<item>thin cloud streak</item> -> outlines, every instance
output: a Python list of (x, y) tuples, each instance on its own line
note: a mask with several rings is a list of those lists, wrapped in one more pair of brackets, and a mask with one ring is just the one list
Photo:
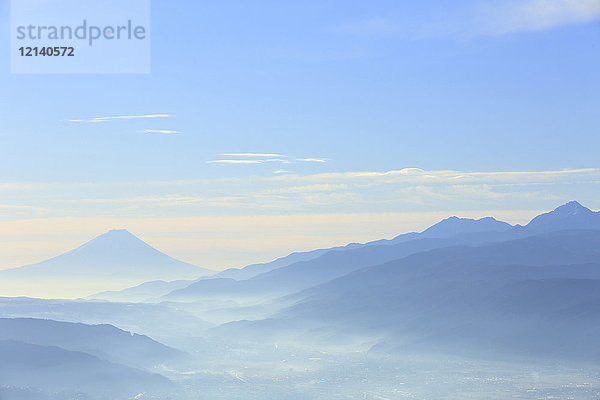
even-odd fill
[(262, 162), (277, 162), (285, 164), (291, 164), (291, 161), (283, 159), (268, 159), (264, 160), (259, 160)]
[(30, 206), (21, 205), (1, 204), (0, 205), (0, 210), (4, 209), (11, 210), (27, 210), (41, 212), (47, 212), (48, 210), (47, 208)]
[(125, 116), (115, 116), (101, 117), (97, 117), (90, 119), (74, 119), (68, 121), (70, 122), (87, 122), (94, 123), (111, 121), (118, 120), (144, 119), (149, 118), (168, 118), (173, 117), (173, 115), (167, 114), (150, 114), (146, 115), (141, 115), (133, 116), (129, 115)]
[(291, 161), (284, 159), (271, 159), (257, 160), (253, 160), (235, 159), (237, 160), (230, 159), (227, 159), (223, 160), (211, 160), (206, 162), (209, 163), (213, 163), (236, 164), (261, 164), (265, 163), (276, 162), (284, 164), (289, 164), (292, 162)]
[(324, 192), (340, 190), (348, 189), (348, 184), (314, 184), (316, 185), (298, 186), (289, 187), (285, 188), (273, 189), (266, 191), (266, 193), (279, 194), (285, 194), (317, 192)]
[(206, 162), (209, 163), (213, 163), (232, 164), (259, 164), (263, 162), (259, 160), (238, 160), (228, 159), (226, 160), (211, 160)]
[[(166, 196), (132, 197), (118, 198), (94, 198), (74, 200), (70, 203), (77, 204), (95, 204), (99, 205), (108, 204), (129, 206), (133, 206), (137, 208), (143, 207), (191, 207), (198, 206), (203, 208), (207, 207), (228, 208), (245, 208), (255, 210), (267, 210), (280, 208), (276, 205), (256, 202), (246, 196), (199, 197), (195, 196), (168, 195)], [(147, 215), (153, 215), (152, 212)]]
[[(277, 212), (362, 212), (374, 209), (383, 211), (434, 209), (441, 207), (476, 207), (510, 205), (517, 208), (525, 204), (543, 205), (571, 200), (564, 196), (567, 184), (572, 197), (591, 204), (590, 193), (600, 180), (600, 169), (591, 168), (539, 171), (459, 171), (451, 170), (429, 171), (413, 168), (385, 171), (336, 172), (304, 175), (281, 172), (275, 175), (270, 168), (263, 175), (249, 174), (242, 176), (155, 182), (138, 182), (39, 184), (26, 189), (12, 186), (4, 191), (4, 204), (25, 204), (41, 208), (47, 207), (56, 215), (138, 215), (192, 215), (200, 213), (228, 213), (232, 207), (245, 210), (251, 214), (267, 209)], [(0, 211), (0, 218), (7, 218), (16, 212), (36, 217), (37, 210), (31, 208), (5, 209), (4, 215)], [(262, 160), (212, 160), (219, 163), (261, 164)]]
[[(504, 181), (511, 184), (534, 184), (540, 178), (565, 178), (570, 181), (577, 176), (589, 178), (585, 182), (598, 183), (600, 175), (600, 168), (588, 168), (553, 170), (531, 171), (486, 171), (432, 170), (427, 171), (419, 168), (404, 168), (404, 169), (384, 171), (361, 171), (335, 172), (301, 175), (285, 170), (277, 170), (273, 172), (284, 175), (275, 176), (271, 175), (253, 177), (254, 182), (264, 181), (269, 182), (301, 181), (314, 182), (325, 180), (360, 180), (366, 178), (393, 178), (394, 180), (403, 179), (407, 182), (440, 183), (458, 184), (468, 180), (479, 181), (488, 179), (498, 182)], [(177, 186), (215, 184), (237, 184), (248, 181), (248, 177), (220, 177), (216, 178), (203, 178), (160, 181), (126, 182), (114, 182), (114, 184), (125, 184), (129, 186), (146, 187)], [(0, 188), (8, 190), (33, 189), (45, 189), (50, 188), (63, 189), (67, 187), (93, 187), (98, 185), (90, 182), (74, 182), (61, 184), (55, 183), (30, 183), (24, 184), (12, 183)], [(261, 160), (235, 160), (211, 160), (206, 163), (260, 164)]]
[[(72, 203), (89, 204), (133, 204), (138, 205), (143, 204), (147, 204), (159, 206), (175, 206), (198, 205), (202, 205), (224, 207), (239, 207), (247, 204), (243, 202), (247, 197), (238, 196), (204, 197), (173, 195), (168, 195), (164, 196), (159, 196), (115, 198), (105, 198), (87, 199), (73, 200)], [(253, 203), (249, 205), (255, 206)]]
[(222, 153), (224, 154), (219, 154), (220, 156), (231, 157), (287, 157), (286, 155), (267, 153)]
[(449, 170), (427, 171), (417, 168), (405, 168), (399, 170), (381, 171), (337, 172), (306, 175), (291, 174), (287, 175), (267, 178), (272, 180), (289, 181), (313, 181), (338, 179), (339, 180), (347, 179), (382, 178), (391, 179), (395, 181), (401, 180), (409, 182), (416, 181), (420, 181), (424, 183), (447, 182), (466, 180), (478, 180), (508, 181), (516, 179), (537, 179), (542, 178), (547, 179), (561, 177), (570, 177), (576, 175), (600, 174), (600, 169), (596, 168), (573, 169), (540, 171), (504, 171), (482, 172), (470, 172)]
[(327, 162), (327, 159), (313, 158), (298, 158), (300, 159), (296, 159), (296, 161), (305, 162), (314, 162), (323, 163)]
[[(222, 153), (218, 156), (227, 157), (243, 157), (243, 159), (238, 159), (212, 160), (207, 162), (212, 163), (219, 163), (242, 164), (254, 164), (276, 162), (284, 164), (291, 164), (295, 162), (304, 162), (325, 163), (329, 159), (323, 158), (297, 158), (293, 160), (289, 160), (287, 155), (272, 153)], [(253, 159), (251, 161), (244, 159), (247, 158)]]
[[(552, 182), (553, 178), (564, 178), (571, 182), (576, 177), (586, 178), (586, 182), (594, 183), (600, 178), (600, 168), (589, 168), (554, 170), (536, 171), (470, 171), (448, 170), (427, 171), (419, 168), (405, 168), (400, 170), (380, 171), (358, 171), (322, 173), (302, 175), (285, 170), (278, 170), (274, 172), (281, 175), (257, 176), (253, 177), (254, 182), (264, 181), (269, 182), (292, 182), (296, 181), (317, 182), (325, 180), (340, 180), (344, 181), (363, 180), (367, 178), (379, 178), (392, 182), (403, 181), (407, 182), (438, 183), (458, 184), (469, 180), (479, 182), (488, 179), (497, 182), (515, 184), (531, 184)], [(248, 177), (220, 177), (212, 178), (184, 179), (168, 181), (153, 181), (134, 183), (135, 185), (156, 187), (165, 186), (178, 186), (219, 183), (219, 184), (247, 182)], [(213, 160), (207, 162), (226, 163), (261, 163), (257, 160)]]
[(145, 129), (147, 130), (143, 130), (140, 132), (149, 133), (153, 133), (170, 134), (177, 134), (181, 133), (180, 131), (170, 130), (163, 130)]

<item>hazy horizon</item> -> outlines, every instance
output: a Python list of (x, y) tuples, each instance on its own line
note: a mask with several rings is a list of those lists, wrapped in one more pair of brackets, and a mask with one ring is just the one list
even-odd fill
[[(22, 296), (49, 299), (57, 298), (68, 299), (85, 298), (103, 292), (117, 292), (151, 282), (193, 282), (198, 279), (221, 278), (247, 279), (265, 272), (301, 261), (316, 258), (334, 248), (345, 251), (363, 247), (391, 247), (406, 240), (425, 241), (432, 238), (445, 239), (456, 237), (457, 242), (450, 241), (446, 245), (457, 244), (466, 239), (471, 245), (480, 243), (469, 235), (479, 232), (481, 237), (489, 237), (489, 241), (516, 239), (556, 231), (590, 229), (599, 229), (600, 212), (595, 212), (575, 201), (571, 201), (538, 214), (521, 224), (509, 223), (491, 215), (485, 215), (486, 218), (469, 218), (446, 215), (425, 228), (387, 237), (378, 237), (372, 240), (346, 242), (337, 246), (322, 242), (309, 249), (294, 249), (280, 256), (254, 263), (215, 270), (181, 260), (124, 228), (112, 229), (64, 252), (37, 263), (12, 268), (0, 269), (0, 289), (4, 297)], [(225, 274), (218, 274), (222, 270)]]
[[(352, 243), (364, 243), (375, 240), (388, 239), (410, 232), (419, 232), (444, 219), (454, 216), (473, 219), (491, 217), (515, 225), (525, 225), (535, 216), (552, 210), (519, 210), (515, 211), (480, 211), (470, 215), (454, 212), (417, 213), (411, 214), (395, 213), (355, 215), (361, 219), (357, 223), (351, 216), (331, 214), (327, 223), (334, 225), (329, 227), (332, 231), (347, 231), (348, 223), (355, 225), (361, 232), (339, 234), (328, 237), (318, 236), (310, 236), (303, 246), (291, 243), (287, 237), (281, 237), (281, 229), (277, 227), (273, 228), (278, 239), (283, 243), (273, 250), (263, 248), (257, 249), (265, 255), (258, 255), (253, 258), (239, 259), (228, 262), (221, 249), (215, 251), (217, 258), (208, 262), (205, 258), (189, 256), (176, 245), (184, 238), (190, 246), (203, 247), (203, 238), (193, 239), (188, 232), (182, 232), (180, 236), (163, 237), (161, 231), (147, 233), (128, 228), (119, 224), (99, 232), (95, 227), (83, 222), (84, 227), (79, 227), (77, 223), (68, 226), (69, 235), (73, 239), (51, 242), (56, 248), (48, 247), (46, 253), (35, 256), (28, 254), (14, 261), (12, 265), (0, 264), (0, 270), (16, 268), (41, 262), (72, 250), (111, 230), (125, 229), (154, 247), (178, 259), (216, 272), (231, 268), (241, 268), (251, 264), (268, 262), (292, 253), (346, 245)], [(308, 232), (324, 227), (322, 222), (306, 223), (307, 216), (302, 216), (302, 227)], [(128, 223), (143, 229), (148, 225), (135, 220)], [(289, 226), (295, 235), (299, 232), (298, 226)], [(240, 234), (239, 241), (247, 241), (251, 238)], [(48, 231), (47, 234), (55, 236), (59, 231)], [(388, 226), (382, 229), (380, 225), (384, 221)], [(26, 236), (22, 233), (18, 235), (24, 240)], [(331, 223), (331, 218), (338, 218)], [(104, 222), (97, 229), (102, 229)], [(368, 233), (364, 233), (365, 227)]]

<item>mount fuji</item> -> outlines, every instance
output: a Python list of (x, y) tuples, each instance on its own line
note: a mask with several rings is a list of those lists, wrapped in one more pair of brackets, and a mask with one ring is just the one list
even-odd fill
[(155, 249), (126, 230), (121, 229), (110, 231), (101, 235), (69, 252), (36, 264), (0, 271), (0, 287), (4, 295), (47, 297), (81, 297), (100, 290), (120, 289), (152, 280), (196, 279), (215, 272), (173, 258)]

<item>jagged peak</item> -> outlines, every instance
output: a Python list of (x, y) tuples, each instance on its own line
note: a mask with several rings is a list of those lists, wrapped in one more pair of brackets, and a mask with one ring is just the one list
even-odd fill
[(596, 229), (600, 228), (600, 212), (595, 212), (575, 201), (571, 201), (562, 205), (551, 211), (537, 216), (530, 221), (527, 227), (538, 231), (548, 231), (566, 229)]
[(591, 210), (586, 207), (585, 207), (578, 202), (576, 201), (571, 201), (558, 207), (554, 210), (555, 213), (567, 215), (574, 215), (581, 212), (592, 212)]

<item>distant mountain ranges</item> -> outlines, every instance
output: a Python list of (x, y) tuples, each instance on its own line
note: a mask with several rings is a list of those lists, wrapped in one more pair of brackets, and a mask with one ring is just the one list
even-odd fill
[[(118, 294), (112, 292), (93, 297), (123, 301), (153, 299), (166, 295), (165, 299), (179, 300), (200, 294), (210, 296), (232, 293), (239, 295), (255, 296), (258, 292), (275, 295), (305, 288), (369, 265), (373, 265), (421, 251), (456, 244), (474, 244), (506, 240), (565, 229), (600, 229), (600, 214), (571, 201), (551, 212), (537, 216), (527, 226), (514, 226), (490, 217), (477, 220), (453, 217), (444, 220), (419, 233), (404, 234), (389, 240), (380, 240), (362, 244), (353, 243), (346, 246), (292, 254), (268, 263), (250, 265), (241, 269), (230, 269), (217, 273), (175, 259), (155, 249), (125, 230), (112, 230), (69, 252), (37, 264), (0, 271), (0, 294), (13, 296), (22, 295), (52, 297), (82, 297), (98, 291), (102, 288), (113, 290), (143, 284), (138, 288), (132, 288)], [(249, 281), (243, 285), (236, 282)], [(422, 239), (432, 239), (429, 243)], [(380, 246), (390, 246), (386, 250)]]
[[(0, 299), (0, 310), (11, 310), (11, 316), (44, 316), (42, 308), (52, 306), (52, 318), (68, 319), (72, 310), (82, 310), (79, 315), (89, 318), (90, 310), (120, 309), (117, 315), (132, 307), (146, 307), (155, 317), (169, 309), (179, 314), (184, 310), (197, 315), (181, 317), (193, 332), (209, 327), (198, 316), (225, 323), (211, 330), (212, 334), (224, 337), (264, 340), (290, 336), (328, 341), (342, 341), (365, 336), (375, 341), (374, 352), (406, 352), (418, 349), (441, 349), (460, 352), (467, 348), (479, 355), (489, 352), (518, 354), (522, 356), (590, 359), (600, 356), (600, 340), (595, 333), (600, 323), (600, 212), (594, 212), (576, 202), (570, 202), (535, 218), (525, 226), (513, 226), (490, 217), (476, 220), (450, 217), (419, 233), (408, 233), (392, 239), (292, 254), (269, 263), (252, 265), (242, 269), (232, 269), (210, 276), (200, 276), (204, 271), (166, 256), (124, 231), (112, 231), (71, 252), (35, 266), (24, 267), (4, 273), (30, 275), (42, 270), (60, 275), (81, 267), (80, 275), (93, 277), (96, 270), (112, 264), (102, 274), (118, 277), (121, 270), (127, 277), (144, 268), (158, 275), (172, 271), (185, 275), (199, 270), (201, 274), (176, 280), (153, 279), (121, 291), (102, 292), (78, 302), (23, 299)], [(49, 343), (29, 343), (40, 347)]]
[[(600, 229), (600, 212), (593, 212), (576, 202), (570, 202), (550, 212), (536, 217), (526, 226), (513, 226), (490, 217), (477, 220), (453, 217), (446, 219), (419, 233), (411, 233), (398, 236), (394, 239), (367, 243), (363, 245), (355, 244), (343, 247), (296, 254), (290, 259), (278, 259), (276, 267), (269, 268), (267, 263), (259, 266), (264, 272), (255, 275), (242, 272), (247, 268), (254, 270), (258, 267), (254, 265), (237, 271), (242, 278), (236, 279), (234, 270), (228, 270), (229, 279), (220, 274), (192, 282), (187, 285), (181, 282), (162, 286), (155, 294), (154, 300), (183, 301), (197, 301), (206, 298), (222, 297), (251, 298), (274, 298), (302, 290), (366, 267), (373, 266), (408, 256), (415, 253), (457, 245), (466, 245), (471, 246), (517, 239), (555, 231), (574, 229)], [(138, 289), (121, 292), (124, 296)], [(146, 299), (153, 299), (147, 292)], [(111, 299), (110, 295), (106, 294), (105, 299)]]
[[(0, 318), (0, 387), (0, 394), (5, 398), (44, 398), (52, 393), (62, 393), (65, 398), (84, 398), (82, 392), (104, 397), (132, 398), (140, 393), (168, 391), (172, 385), (170, 381), (161, 375), (150, 371), (154, 365), (185, 356), (182, 352), (158, 343), (147, 337), (126, 332), (109, 325), (88, 325), (37, 319), (19, 318)], [(18, 391), (8, 389), (16, 387), (25, 388)]]
[[(402, 235), (385, 245), (329, 253), (311, 261), (282, 268), (246, 281), (245, 287), (253, 287), (259, 282), (269, 282), (275, 275), (283, 284), (288, 276), (296, 287), (282, 301), (282, 307), (267, 317), (253, 321), (230, 322), (214, 329), (214, 334), (220, 336), (282, 339), (292, 337), (338, 342), (354, 338), (377, 338), (372, 351), (401, 353), (447, 351), (483, 357), (493, 355), (594, 361), (600, 357), (600, 337), (596, 334), (600, 321), (600, 213), (591, 211), (574, 201), (533, 219), (527, 226), (509, 226), (490, 219), (474, 221), (449, 218), (404, 242)], [(197, 289), (208, 281), (199, 281), (182, 290), (169, 293), (166, 298), (176, 296), (190, 300)], [(297, 267), (311, 272), (312, 282), (299, 292)], [(330, 265), (339, 270), (336, 277), (322, 271)], [(422, 239), (429, 234), (450, 236), (445, 239)], [(478, 221), (487, 226), (480, 232)], [(363, 255), (366, 259), (353, 263)]]
[(316, 335), (321, 339), (338, 340), (349, 335), (380, 337), (394, 351), (404, 352), (418, 349), (453, 348), (549, 357), (596, 359), (600, 356), (600, 338), (596, 333), (600, 320), (600, 231), (570, 230), (479, 246), (451, 246), (413, 254), (407, 257), (356, 271), (293, 295), (294, 303), (263, 320), (234, 322), (216, 328), (215, 333), (220, 336), (247, 336)]
[(175, 309), (164, 304), (137, 303), (75, 300), (0, 297), (0, 316), (5, 318), (26, 317), (37, 319), (67, 321), (95, 325), (113, 325), (130, 332), (140, 332), (164, 343), (169, 337), (177, 336), (194, 335), (200, 336), (206, 329), (215, 326), (182, 309)]

